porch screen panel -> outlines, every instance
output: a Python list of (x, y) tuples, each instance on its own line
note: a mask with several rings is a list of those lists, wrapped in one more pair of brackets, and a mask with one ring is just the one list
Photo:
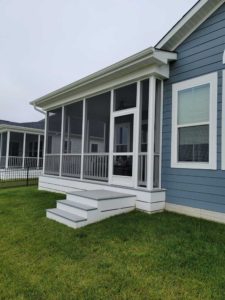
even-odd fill
[(109, 142), (110, 114), (110, 93), (108, 92), (103, 94), (87, 99), (86, 104), (86, 111), (85, 134), (85, 139), (84, 170), (84, 178), (94, 180), (108, 181), (108, 170)]
[(32, 168), (36, 168), (37, 166), (38, 147), (38, 135), (30, 134), (26, 134), (25, 152), (25, 157), (24, 166), (27, 167)]
[(144, 187), (148, 186), (147, 185), (147, 161), (148, 139), (148, 125), (149, 103), (149, 81), (148, 79), (141, 81), (141, 86), (140, 105), (141, 105), (140, 109), (141, 113), (140, 120), (140, 137), (139, 148), (138, 167), (138, 185)]
[(154, 137), (154, 163), (153, 168), (154, 166), (153, 175), (153, 187), (155, 188), (159, 188), (160, 182), (160, 156), (161, 148), (160, 150), (161, 144), (161, 140), (160, 142), (161, 134), (161, 114), (162, 94), (162, 81), (157, 79), (156, 82), (156, 87), (155, 106), (155, 118)]
[(1, 148), (0, 163), (0, 168), (5, 168), (6, 160), (6, 155), (7, 139), (7, 134), (5, 131), (3, 134), (2, 132), (1, 143)]
[(61, 134), (62, 112), (62, 108), (59, 108), (48, 112), (47, 117), (47, 131), (46, 150), (45, 169), (45, 174), (59, 175), (60, 156)]
[(44, 152), (43, 154), (44, 150), (44, 137), (42, 134), (40, 137), (40, 141), (39, 156), (39, 168), (42, 168), (43, 166), (43, 158)]
[(83, 107), (83, 101), (80, 101), (64, 107), (64, 123), (63, 146), (62, 169), (62, 176), (74, 177), (79, 178), (81, 173), (81, 159), (82, 137), (82, 129)]
[(24, 134), (22, 133), (14, 132), (10, 132), (9, 154), (8, 165), (9, 168), (20, 168), (22, 167), (23, 159), (23, 144)]
[(130, 85), (129, 85), (116, 89), (114, 93), (115, 93), (114, 100), (114, 111), (117, 111), (131, 108), (136, 107), (136, 98), (137, 84), (135, 83)]

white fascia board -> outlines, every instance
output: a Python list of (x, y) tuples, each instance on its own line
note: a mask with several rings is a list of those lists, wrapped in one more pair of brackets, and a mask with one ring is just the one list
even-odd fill
[(25, 131), (28, 134), (44, 134), (44, 130), (40, 129), (32, 128), (23, 127), (10, 125), (6, 125), (2, 124), (4, 125), (0, 125), (0, 131), (11, 131), (24, 133)]
[[(193, 6), (190, 10), (190, 11), (186, 13), (164, 37), (159, 41), (155, 47), (156, 48), (160, 49), (164, 47), (166, 43), (178, 33), (178, 31), (182, 29), (182, 27), (186, 25), (195, 14), (203, 8), (206, 3), (214, 4), (213, 1), (209, 0), (201, 0)], [(196, 24), (191, 23), (189, 27), (190, 27), (190, 29), (187, 34), (181, 35), (179, 37), (177, 43), (172, 46), (167, 50), (173, 51), (192, 33), (213, 13), (215, 11), (225, 2), (225, 0), (222, 0), (216, 3), (215, 4), (214, 8), (210, 10), (210, 12), (203, 17), (202, 18), (198, 18), (198, 22), (196, 22)]]
[(118, 77), (123, 76), (127, 69), (128, 70), (137, 69), (141, 70), (147, 66), (152, 65), (152, 66), (157, 65), (159, 66), (166, 65), (171, 61), (177, 59), (177, 55), (176, 53), (164, 51), (153, 48), (149, 48), (113, 65), (86, 77), (73, 83), (55, 91), (29, 103), (33, 105), (44, 108), (44, 102), (51, 100), (54, 101), (54, 98), (65, 94), (69, 92), (75, 92), (75, 91), (83, 88), (84, 89), (89, 85), (93, 84), (99, 85), (99, 82), (104, 81), (108, 77), (108, 81), (112, 80), (113, 77)]
[(148, 78), (151, 74), (161, 79), (169, 78), (169, 65), (165, 65), (159, 66), (153, 65), (148, 67), (147, 67), (135, 72), (125, 75), (122, 77), (115, 78), (112, 80), (99, 84), (93, 85), (84, 89), (78, 91), (74, 91), (72, 94), (66, 95), (65, 94), (61, 95), (57, 99), (51, 100), (45, 103), (42, 108), (47, 111), (81, 100), (85, 98), (89, 98), (109, 91), (138, 81), (138, 80), (142, 80)]

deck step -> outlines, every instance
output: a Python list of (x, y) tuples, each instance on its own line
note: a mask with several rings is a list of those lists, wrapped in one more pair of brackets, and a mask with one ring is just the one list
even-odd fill
[(75, 223), (77, 223), (86, 221), (88, 220), (83, 217), (78, 215), (72, 214), (60, 209), (56, 208), (54, 209), (47, 209), (47, 213), (50, 213), (63, 218)]
[(76, 208), (87, 211), (97, 210), (97, 208), (95, 207), (84, 204), (77, 202), (69, 200), (59, 200), (56, 202), (64, 205), (70, 206), (74, 208)]
[(109, 217), (120, 214), (128, 212), (135, 209), (136, 196), (128, 194), (120, 193), (112, 191), (104, 190), (89, 190), (85, 191), (80, 191), (68, 192), (66, 200), (57, 200), (57, 208), (47, 210), (47, 217), (54, 220), (64, 224), (73, 228), (78, 228), (84, 226), (88, 224), (94, 223)]
[(122, 198), (134, 197), (134, 195), (121, 193), (112, 191), (104, 190), (88, 190), (84, 191), (81, 191), (69, 192), (66, 194), (70, 195), (91, 199), (99, 201), (107, 200), (111, 200), (115, 199)]

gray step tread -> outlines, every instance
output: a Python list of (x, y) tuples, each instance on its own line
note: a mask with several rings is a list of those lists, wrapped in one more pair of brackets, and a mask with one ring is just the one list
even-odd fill
[(68, 220), (76, 223), (79, 222), (86, 221), (87, 219), (81, 216), (69, 213), (65, 211), (55, 208), (53, 209), (47, 209), (47, 212), (54, 214), (60, 217), (62, 217)]
[(131, 197), (135, 197), (135, 195), (120, 193), (112, 191), (104, 190), (87, 190), (85, 191), (80, 191), (70, 192), (66, 193), (68, 194), (85, 198), (87, 198), (99, 201), (103, 200), (107, 200), (123, 198)]
[(87, 211), (97, 210), (97, 207), (90, 206), (85, 204), (69, 200), (58, 200), (57, 203), (58, 203), (70, 206), (76, 208)]

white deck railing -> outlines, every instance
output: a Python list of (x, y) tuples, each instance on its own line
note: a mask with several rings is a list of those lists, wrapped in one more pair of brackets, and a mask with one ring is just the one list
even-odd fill
[(23, 162), (23, 158), (18, 156), (19, 157), (15, 156), (9, 156), (8, 159), (8, 168), (22, 168)]
[(107, 153), (94, 153), (96, 154), (90, 153), (92, 154), (84, 154), (84, 168), (83, 175), (85, 179), (90, 179), (94, 180), (107, 181), (108, 179), (108, 170), (109, 154)]
[[(9, 156), (8, 159), (8, 168), (28, 168), (26, 167), (33, 168), (42, 168), (43, 166), (43, 158), (39, 158), (39, 167), (38, 164), (38, 158), (34, 157), (24, 157), (24, 160), (22, 156)], [(0, 168), (6, 169), (6, 156), (4, 156), (0, 158)]]
[(146, 187), (147, 185), (147, 153), (140, 153), (138, 157), (138, 185), (141, 186)]
[(79, 178), (81, 173), (81, 154), (63, 154), (62, 157), (62, 176), (74, 177)]
[(44, 170), (45, 174), (54, 175), (59, 175), (60, 161), (60, 155), (58, 154), (46, 154), (45, 161), (45, 166)]
[(37, 158), (35, 157), (25, 157), (24, 160), (24, 167), (27, 168), (27, 167), (32, 168), (36, 168), (37, 166)]

